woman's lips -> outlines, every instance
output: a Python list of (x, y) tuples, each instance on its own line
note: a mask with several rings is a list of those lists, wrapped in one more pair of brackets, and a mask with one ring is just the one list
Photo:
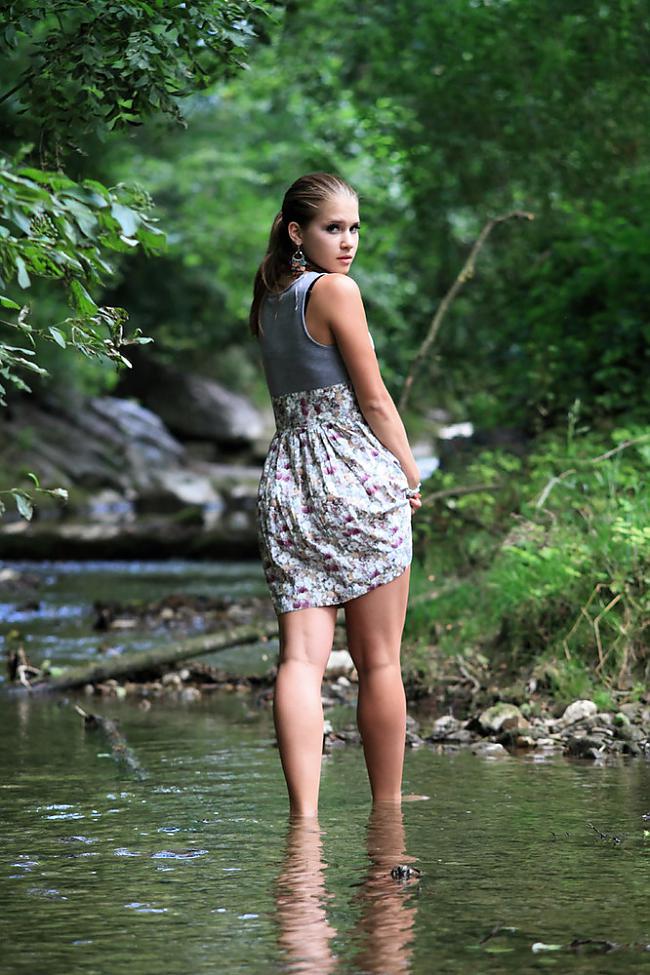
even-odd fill
[(339, 260), (348, 262), (352, 260), (352, 257), (350, 256), (342, 256), (338, 257), (338, 261)]

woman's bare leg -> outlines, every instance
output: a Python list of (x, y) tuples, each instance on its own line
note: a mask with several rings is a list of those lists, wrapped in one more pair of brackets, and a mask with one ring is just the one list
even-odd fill
[(276, 734), (290, 801), (290, 812), (310, 816), (317, 815), (323, 738), (323, 713), (321, 699), (322, 679), (332, 647), (337, 607), (317, 607), (279, 614), (280, 652), (274, 695), (273, 711)]
[(410, 568), (397, 578), (345, 604), (346, 625), (348, 637), (348, 647), (358, 673), (359, 687), (357, 710), (358, 727), (361, 734), (373, 801), (400, 802), (406, 731), (406, 700), (400, 665), (400, 649), (407, 604)]

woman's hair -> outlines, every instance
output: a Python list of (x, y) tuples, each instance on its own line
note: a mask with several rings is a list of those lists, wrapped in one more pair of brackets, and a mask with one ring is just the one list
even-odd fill
[(255, 335), (260, 334), (259, 315), (262, 300), (268, 292), (278, 291), (280, 282), (289, 273), (291, 257), (296, 248), (288, 233), (288, 224), (294, 220), (304, 229), (316, 215), (321, 205), (327, 200), (343, 192), (357, 199), (357, 193), (350, 185), (338, 176), (322, 172), (317, 172), (304, 175), (295, 181), (285, 193), (281, 209), (273, 221), (266, 253), (255, 276), (252, 301), (249, 318), (250, 331)]

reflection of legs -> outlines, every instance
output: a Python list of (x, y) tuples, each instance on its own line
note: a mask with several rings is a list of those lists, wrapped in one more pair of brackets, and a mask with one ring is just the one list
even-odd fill
[(392, 879), (391, 870), (396, 864), (413, 862), (416, 858), (405, 853), (405, 834), (402, 810), (398, 804), (380, 802), (373, 805), (368, 824), (367, 844), (370, 862), (366, 879), (357, 889), (354, 899), (361, 907), (358, 923), (348, 939), (350, 943), (359, 945), (358, 953), (353, 960), (354, 970), (380, 975), (411, 971), (416, 911), (415, 902), (411, 905), (405, 894), (405, 883)]
[(322, 833), (317, 817), (296, 816), (289, 817), (289, 830), (285, 860), (277, 882), (276, 897), (279, 925), (278, 944), (286, 953), (289, 970), (310, 975), (325, 975), (338, 969), (338, 959), (333, 952), (331, 940), (338, 933), (328, 920), (327, 903), (332, 896), (325, 887), (325, 863), (322, 846)]
[(336, 614), (336, 607), (320, 607), (282, 613), (279, 617), (280, 641), (280, 654), (274, 694), (273, 713), (281, 760), (289, 794), (291, 812), (309, 816), (317, 814), (323, 735), (323, 714), (321, 698), (322, 679), (332, 646)]
[(345, 604), (348, 646), (359, 676), (357, 718), (362, 740), (373, 800), (399, 802), (401, 798), (401, 786), (405, 744), (406, 701), (400, 666), (400, 646), (406, 611), (410, 570), (391, 582), (381, 586)]

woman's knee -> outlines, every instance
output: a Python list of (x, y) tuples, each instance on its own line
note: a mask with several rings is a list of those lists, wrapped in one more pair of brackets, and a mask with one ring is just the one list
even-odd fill
[(278, 659), (278, 668), (283, 666), (300, 667), (304, 669), (306, 675), (312, 673), (322, 678), (330, 655), (330, 650), (326, 648), (311, 648), (300, 645), (296, 646), (286, 645), (281, 650)]
[(391, 668), (400, 671), (400, 651), (399, 646), (355, 646), (350, 643), (348, 648), (356, 669), (360, 677), (387, 671)]

